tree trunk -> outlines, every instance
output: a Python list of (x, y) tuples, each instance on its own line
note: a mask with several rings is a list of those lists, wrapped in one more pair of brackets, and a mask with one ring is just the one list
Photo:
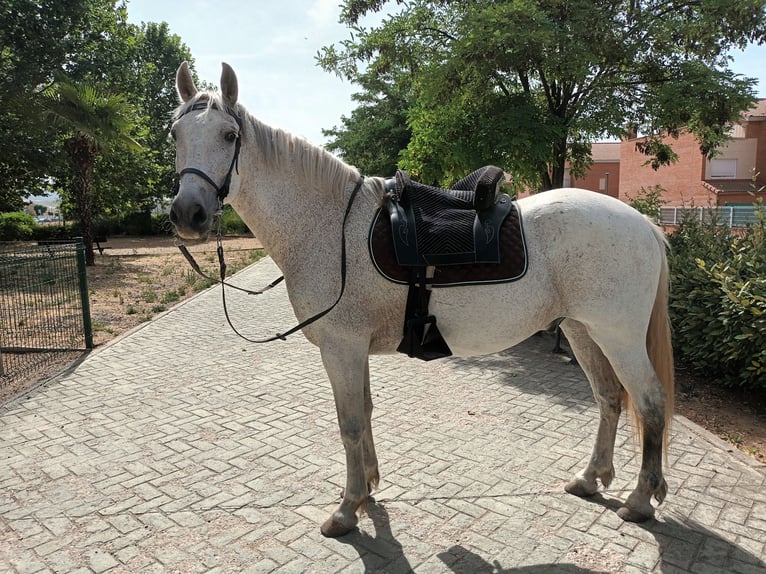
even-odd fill
[(74, 197), (80, 221), (80, 228), (85, 249), (86, 265), (91, 266), (95, 264), (94, 239), (93, 227), (92, 182), (93, 171), (97, 154), (97, 148), (94, 142), (84, 134), (77, 134), (66, 141), (66, 148), (73, 166), (74, 175), (73, 182)]
[(566, 139), (553, 144), (553, 161), (549, 164), (541, 166), (540, 172), (543, 189), (543, 191), (547, 191), (563, 187), (565, 174), (567, 145)]
[(564, 184), (564, 180), (567, 152), (567, 142), (565, 138), (554, 144), (554, 159), (551, 168), (551, 182), (554, 189), (562, 188)]

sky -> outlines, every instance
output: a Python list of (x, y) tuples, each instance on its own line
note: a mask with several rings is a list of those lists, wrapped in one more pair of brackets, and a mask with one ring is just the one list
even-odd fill
[[(348, 116), (356, 106), (350, 97), (357, 89), (354, 85), (318, 67), (314, 58), (322, 46), (335, 44), (350, 37), (350, 31), (338, 22), (341, 0), (128, 0), (128, 20), (137, 24), (144, 22), (167, 22), (171, 32), (179, 36), (194, 56), (196, 71), (201, 79), (219, 85), (222, 61), (229, 63), (237, 74), (239, 85), (239, 101), (253, 114), (268, 125), (284, 129), (319, 145), (327, 142), (321, 130), (341, 125), (341, 115)], [(766, 45), (737, 53), (733, 68), (735, 72), (759, 78), (758, 97), (766, 97)]]
[(128, 0), (128, 17), (130, 22), (167, 22), (171, 33), (177, 34), (189, 48), (195, 61), (195, 68), (200, 79), (219, 85), (222, 61), (230, 64), (236, 72), (239, 85), (239, 101), (260, 120), (271, 126), (281, 128), (321, 145), (327, 141), (320, 131), (341, 124), (341, 116), (350, 114), (355, 106), (350, 97), (357, 89), (351, 84), (317, 66), (315, 56), (322, 46), (333, 44), (350, 37), (349, 29), (338, 23), (340, 0)]

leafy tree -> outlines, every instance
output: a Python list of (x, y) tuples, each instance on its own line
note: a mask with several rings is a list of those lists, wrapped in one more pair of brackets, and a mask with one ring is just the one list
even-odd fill
[[(121, 59), (111, 56), (112, 49), (108, 47), (105, 59), (112, 58), (115, 71), (108, 79), (108, 90), (123, 94), (138, 111), (140, 129), (133, 135), (145, 149), (147, 153), (103, 156), (99, 161), (99, 167), (94, 174), (97, 193), (94, 199), (98, 212), (106, 218), (121, 218), (136, 212), (149, 213), (160, 198), (167, 197), (173, 184), (174, 170), (174, 147), (168, 135), (170, 124), (170, 111), (178, 104), (174, 81), (176, 68), (182, 60), (194, 61), (190, 52), (178, 36), (170, 33), (167, 23), (143, 23), (139, 26), (126, 24), (127, 36), (119, 53)], [(100, 69), (98, 60), (92, 64), (82, 65), (78, 71), (87, 82), (96, 77), (94, 71)]]
[(406, 148), (409, 142), (411, 133), (407, 123), (408, 100), (411, 90), (391, 75), (377, 74), (368, 74), (358, 79), (365, 89), (351, 97), (360, 105), (352, 111), (350, 117), (341, 117), (342, 126), (323, 131), (324, 136), (331, 136), (336, 138), (325, 146), (330, 150), (339, 152), (347, 162), (351, 163), (365, 173), (379, 175), (389, 175), (394, 173), (398, 165), (400, 151)]
[(0, 209), (5, 210), (17, 209), (24, 196), (50, 188), (49, 176), (56, 161), (55, 142), (41, 127), (38, 118), (30, 120), (13, 105), (13, 101), (52, 81), (54, 71), (63, 69), (82, 52), (86, 39), (92, 41), (101, 32), (93, 23), (104, 20), (102, 14), (114, 14), (115, 0), (41, 0), (34, 2), (27, 0), (5, 0), (0, 6), (0, 133), (5, 134), (0, 140), (0, 189), (3, 196), (0, 200)]
[(120, 145), (124, 149), (139, 150), (140, 146), (129, 136), (133, 126), (132, 109), (124, 96), (101, 92), (90, 84), (74, 83), (61, 79), (39, 94), (35, 103), (40, 108), (42, 116), (48, 119), (65, 133), (64, 147), (71, 163), (73, 175), (71, 187), (71, 195), (76, 205), (84, 241), (87, 266), (95, 263), (93, 245), (93, 173), (98, 156)]
[(22, 197), (16, 189), (4, 187), (0, 183), (0, 213), (13, 212), (21, 210), (24, 204)]
[(150, 210), (157, 198), (167, 195), (172, 185), (173, 151), (167, 136), (170, 110), (177, 104), (174, 88), (174, 73), (179, 61), (193, 60), (189, 51), (178, 36), (171, 34), (166, 24), (145, 23), (140, 26), (128, 23), (126, 2), (112, 0), (8, 0), (0, 6), (0, 129), (4, 135), (0, 140), (0, 211), (12, 211), (21, 207), (23, 196), (55, 190), (63, 195), (64, 205), (74, 205), (66, 196), (71, 177), (71, 169), (63, 151), (64, 138), (52, 137), (46, 125), (29, 112), (28, 102), (34, 93), (53, 85), (56, 74), (63, 74), (71, 83), (97, 86), (99, 91), (122, 94), (136, 110), (132, 135), (146, 149), (145, 153), (98, 155), (93, 172), (92, 199), (96, 213), (108, 216)]
[[(141, 143), (151, 151), (151, 164), (145, 167), (145, 176), (141, 181), (142, 186), (151, 191), (149, 200), (153, 205), (157, 198), (167, 197), (172, 188), (175, 175), (175, 146), (168, 136), (170, 127), (170, 111), (176, 107), (178, 102), (175, 86), (175, 72), (180, 62), (185, 61), (194, 62), (190, 50), (177, 35), (171, 34), (167, 23), (145, 23), (134, 30), (136, 53), (130, 65), (131, 72), (129, 85), (126, 89), (144, 114), (147, 132)], [(134, 197), (139, 194), (139, 189), (135, 189), (131, 191)]]
[(743, 47), (750, 41), (763, 42), (766, 36), (766, 0), (506, 0), (395, 1), (399, 10), (371, 29), (359, 26), (360, 18), (391, 4), (380, 0), (344, 0), (341, 18), (353, 31), (352, 37), (336, 46), (324, 47), (318, 57), (321, 66), (353, 81), (379, 70), (397, 70), (413, 88), (407, 114), (412, 136), (403, 159), (405, 166), (429, 180), (448, 180), (483, 163), (495, 163), (531, 185), (546, 189), (562, 186), (566, 162), (576, 176), (590, 164), (590, 142), (605, 137), (622, 137), (634, 131), (649, 137), (640, 147), (655, 168), (676, 160), (671, 146), (663, 143), (661, 135), (676, 136), (686, 128), (696, 136), (702, 152), (710, 156), (727, 137), (726, 126), (752, 103), (754, 80), (737, 76), (728, 67), (730, 49)]

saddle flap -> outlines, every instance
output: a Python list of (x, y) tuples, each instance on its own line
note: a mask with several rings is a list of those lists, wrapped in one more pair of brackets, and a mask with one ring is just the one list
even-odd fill
[(436, 318), (431, 315), (423, 317), (414, 317), (406, 320), (403, 337), (396, 351), (405, 354), (412, 358), (416, 358), (426, 361), (452, 356), (452, 352), (436, 326)]

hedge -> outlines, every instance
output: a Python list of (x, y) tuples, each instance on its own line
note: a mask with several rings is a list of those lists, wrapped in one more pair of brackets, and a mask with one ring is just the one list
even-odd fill
[(670, 255), (671, 285), (670, 311), (674, 337), (674, 346), (677, 357), (695, 370), (717, 379), (724, 385), (766, 389), (766, 219), (762, 204), (757, 204), (758, 221), (743, 231), (737, 232), (716, 221), (702, 223), (692, 219), (684, 221), (669, 237), (672, 250)]
[(23, 240), (32, 238), (35, 225), (35, 219), (29, 214), (21, 212), (11, 212), (9, 213), (0, 213), (0, 241), (6, 241)]

